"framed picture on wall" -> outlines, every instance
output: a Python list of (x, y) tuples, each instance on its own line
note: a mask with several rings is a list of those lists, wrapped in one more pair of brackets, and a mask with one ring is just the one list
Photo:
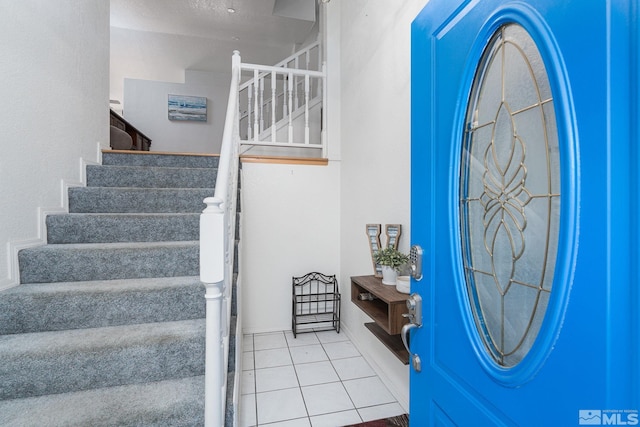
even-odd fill
[(168, 119), (174, 121), (192, 121), (207, 122), (207, 98), (203, 97), (179, 95), (174, 95), (168, 94)]

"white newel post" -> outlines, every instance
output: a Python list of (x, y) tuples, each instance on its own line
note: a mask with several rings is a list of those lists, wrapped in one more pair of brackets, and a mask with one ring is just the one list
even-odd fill
[(223, 207), (223, 201), (219, 198), (211, 197), (204, 200), (207, 206), (200, 218), (200, 231), (203, 236), (209, 236), (206, 240), (201, 242), (200, 255), (200, 278), (206, 288), (206, 313), (205, 408), (205, 427), (211, 427), (223, 426), (224, 422), (224, 408), (225, 396), (223, 396), (225, 374), (224, 369), (224, 362), (222, 304), (223, 305), (225, 260), (225, 217)]

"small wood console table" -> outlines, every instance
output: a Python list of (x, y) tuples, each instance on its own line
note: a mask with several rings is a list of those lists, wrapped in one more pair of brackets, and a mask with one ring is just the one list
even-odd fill
[[(351, 280), (351, 301), (373, 319), (373, 323), (364, 323), (366, 327), (397, 357), (405, 364), (409, 364), (409, 355), (404, 347), (400, 334), (402, 328), (409, 320), (401, 315), (408, 312), (406, 302), (409, 295), (398, 292), (394, 286), (383, 285), (380, 278), (373, 276), (353, 276)], [(369, 294), (373, 295), (373, 300), (362, 300), (358, 298), (360, 294)]]

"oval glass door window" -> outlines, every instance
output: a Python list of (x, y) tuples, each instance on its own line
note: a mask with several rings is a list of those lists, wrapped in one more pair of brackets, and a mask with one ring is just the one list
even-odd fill
[(533, 39), (521, 25), (507, 24), (498, 29), (484, 50), (474, 78), (465, 120), (460, 189), (460, 221), (463, 264), (470, 303), (476, 326), (488, 353), (498, 365), (509, 368), (515, 366), (528, 354), (539, 332), (551, 294), (557, 253), (560, 216), (560, 169), (557, 131), (553, 100), (545, 65)]

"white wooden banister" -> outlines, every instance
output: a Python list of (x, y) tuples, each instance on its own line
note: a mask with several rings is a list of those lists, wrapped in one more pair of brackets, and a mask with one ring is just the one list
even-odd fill
[(321, 112), (326, 104), (325, 78), (326, 75), (324, 65), (321, 61), (321, 47), (319, 43), (315, 43), (273, 66), (248, 63), (241, 63), (241, 72), (246, 73), (245, 82), (240, 85), (239, 90), (240, 103), (245, 106), (240, 116), (243, 132), (241, 136), (241, 145), (250, 148), (254, 146), (273, 147), (306, 148), (317, 149), (321, 157), (326, 157), (327, 152), (323, 132), (326, 128), (325, 113)]
[[(241, 71), (250, 72), (252, 76), (239, 90), (241, 100), (246, 100), (247, 111), (241, 115), (246, 124), (247, 131), (241, 142), (242, 145), (311, 148), (320, 150), (322, 157), (326, 157), (326, 151), (321, 131), (325, 129), (323, 115), (320, 110), (324, 104), (325, 88), (325, 74), (324, 69), (320, 71), (269, 66), (246, 63), (241, 63)], [(315, 121), (314, 134), (311, 127), (312, 116)], [(281, 98), (282, 112), (278, 118), (280, 103)], [(278, 81), (282, 81), (282, 85), (278, 86)], [(280, 128), (283, 132), (279, 133)]]
[[(206, 207), (200, 217), (200, 279), (205, 286), (206, 316), (205, 416), (205, 427), (224, 426), (225, 418), (229, 345), (230, 306), (232, 294), (235, 237), (240, 145), (244, 143), (292, 147), (321, 148), (324, 157), (326, 153), (326, 143), (320, 135), (321, 144), (311, 142), (311, 111), (323, 102), (326, 95), (325, 70), (309, 70), (313, 48), (320, 51), (317, 44), (277, 66), (267, 66), (242, 63), (239, 52), (235, 51), (232, 58), (232, 75), (214, 195), (204, 200)], [(277, 132), (278, 125), (287, 126), (287, 142), (278, 141)], [(300, 64), (302, 55), (307, 55), (302, 62), (307, 69), (289, 68), (288, 63)], [(252, 76), (248, 81), (240, 85), (242, 71), (251, 72)], [(247, 141), (241, 141), (239, 120), (243, 120), (242, 131), (247, 133)], [(303, 132), (303, 141), (295, 142), (296, 129)], [(270, 140), (262, 140), (261, 135), (271, 131)], [(239, 386), (240, 376), (236, 375), (234, 394)], [(296, 126), (301, 117), (304, 129), (300, 130)], [(326, 114), (322, 114), (322, 129), (325, 128)], [(299, 101), (295, 99), (298, 91), (303, 92)], [(241, 100), (246, 111), (240, 111)]]
[(284, 68), (264, 65), (260, 65), (248, 63), (242, 63), (241, 66), (242, 70), (263, 71), (258, 77), (262, 79), (270, 73), (274, 72), (278, 74), (291, 74), (295, 76), (303, 76), (308, 75), (312, 77), (323, 78), (325, 74), (321, 71), (307, 70), (302, 69)]
[[(295, 58), (305, 56), (309, 58), (309, 59), (306, 63), (307, 68), (305, 69), (309, 70), (310, 64), (311, 52), (315, 50), (317, 54), (318, 67), (321, 67), (321, 53), (320, 42), (314, 42), (308, 46), (298, 51), (287, 58), (272, 66), (274, 68), (286, 69), (291, 68), (298, 68), (295, 64)], [(239, 90), (242, 90), (246, 88), (247, 82), (240, 84)], [(266, 76), (267, 72), (266, 72), (259, 75), (259, 78), (263, 78)], [(245, 63), (243, 66), (250, 65)], [(257, 67), (261, 67), (263, 66), (254, 65)], [(293, 66), (289, 66), (291, 63)]]
[(205, 286), (206, 316), (205, 396), (205, 427), (215, 427), (224, 425), (227, 381), (228, 345), (228, 333), (230, 312), (227, 308), (232, 284), (234, 257), (237, 182), (239, 161), (238, 96), (238, 84), (240, 76), (240, 53), (235, 51), (232, 60), (232, 77), (215, 188), (214, 196), (205, 199), (206, 208), (200, 216), (200, 279)]

